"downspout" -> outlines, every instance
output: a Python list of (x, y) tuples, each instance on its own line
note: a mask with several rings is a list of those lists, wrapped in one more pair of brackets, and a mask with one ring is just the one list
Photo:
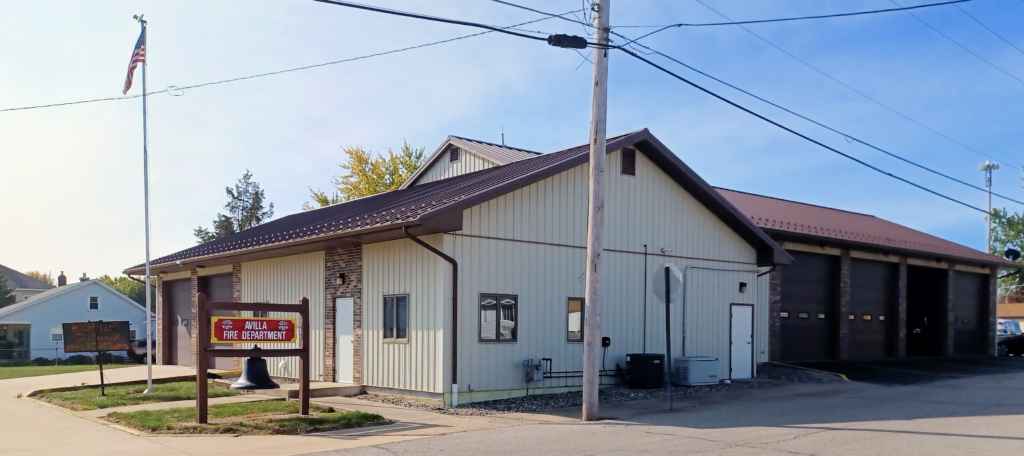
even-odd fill
[(452, 267), (452, 351), (451, 355), (452, 359), (451, 372), (452, 381), (451, 390), (451, 406), (458, 406), (458, 383), (457, 376), (458, 370), (457, 366), (458, 352), (458, 264), (456, 260), (411, 234), (407, 226), (403, 228), (403, 233), (406, 237), (450, 263)]
[[(758, 270), (736, 269), (722, 268), (706, 267), (687, 265), (682, 272), (681, 304), (682, 332), (682, 357), (686, 357), (686, 344), (687, 340), (686, 323), (686, 314), (687, 306), (686, 301), (688, 296), (686, 287), (687, 283), (687, 272), (692, 269), (696, 269), (718, 271), (731, 272), (758, 273)], [(754, 285), (755, 303), (757, 298), (757, 284), (755, 279)]]

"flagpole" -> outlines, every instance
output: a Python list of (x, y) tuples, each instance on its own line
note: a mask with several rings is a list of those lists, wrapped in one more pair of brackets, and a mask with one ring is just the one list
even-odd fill
[[(151, 297), (150, 233), (149, 187), (148, 176), (148, 143), (147, 120), (147, 101), (148, 95), (146, 83), (146, 74), (147, 62), (142, 60), (142, 84), (143, 124), (143, 135), (144, 145), (143, 150), (144, 184), (145, 228), (145, 274), (146, 318), (146, 337), (147, 387), (143, 394), (153, 394), (152, 371), (153, 354), (152, 350), (155, 345), (152, 330), (152, 319), (150, 313), (152, 308)], [(140, 24), (142, 33), (144, 37), (144, 46), (148, 46), (146, 34), (147, 22), (140, 15), (135, 18)]]

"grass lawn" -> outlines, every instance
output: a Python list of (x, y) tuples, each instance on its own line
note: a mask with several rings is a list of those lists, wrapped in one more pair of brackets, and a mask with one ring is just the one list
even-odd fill
[[(80, 411), (141, 404), (196, 399), (196, 383), (192, 381), (180, 381), (182, 382), (154, 383), (154, 393), (143, 395), (146, 384), (106, 386), (106, 396), (101, 396), (99, 387), (91, 387), (67, 391), (40, 393), (36, 398), (70, 409)], [(208, 386), (209, 398), (232, 396), (242, 394), (242, 391)]]
[[(50, 375), (91, 371), (95, 371), (99, 368), (94, 365), (60, 365), (58, 366), (24, 366), (10, 367), (0, 366), (0, 380), (18, 378)], [(133, 364), (117, 364), (115, 365), (104, 365), (104, 370), (136, 366)], [(96, 379), (98, 382), (98, 373)]]
[(152, 433), (190, 434), (301, 434), (359, 427), (374, 424), (385, 424), (390, 422), (379, 415), (355, 411), (337, 411), (333, 408), (310, 404), (310, 416), (297, 415), (299, 403), (295, 401), (262, 401), (254, 402), (211, 405), (208, 410), (210, 424), (200, 425), (195, 423), (196, 411), (194, 407), (141, 411), (125, 413), (113, 412), (104, 417), (108, 421)]

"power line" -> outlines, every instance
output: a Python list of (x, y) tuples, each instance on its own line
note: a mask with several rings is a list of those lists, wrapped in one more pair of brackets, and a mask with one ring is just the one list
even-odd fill
[[(940, 31), (928, 23), (912, 12), (906, 10), (906, 13), (912, 16), (918, 21), (933, 31), (970, 54), (979, 60), (1011, 78), (1023, 84), (1024, 84), (1024, 80), (1017, 77), (991, 62), (972, 51), (958, 42)], [(889, 0), (894, 4), (899, 5), (893, 0)]]
[(478, 23), (456, 20), (397, 10), (336, 0), (314, 0), (318, 2), (381, 13), (431, 21), (486, 29), (497, 32), (534, 40), (546, 41), (546, 37), (538, 37), (510, 31), (504, 28)]
[[(486, 31), (433, 42), (356, 57), (317, 64), (276, 71), (241, 77), (204, 83), (181, 87), (171, 87), (163, 90), (147, 92), (148, 96), (163, 93), (173, 93), (179, 90), (183, 90), (233, 82), (305, 70), (344, 63), (397, 53), (442, 44), (487, 34), (494, 31)], [(141, 97), (142, 93), (134, 95), (94, 99), (14, 108), (0, 109), (0, 112), (17, 111), (55, 107), (100, 102), (126, 100)], [(508, 28), (516, 27), (551, 19), (547, 17), (512, 25)], [(563, 14), (570, 14), (578, 11), (573, 11)], [(553, 17), (562, 17), (557, 15)]]
[(1022, 50), (987, 26), (979, 20), (958, 5), (953, 5), (958, 9), (964, 14), (973, 20), (981, 26), (1000, 39), (1024, 55), (1024, 50)]
[[(969, 183), (932, 169), (874, 145), (812, 119), (782, 106), (695, 68), (675, 58), (640, 43), (633, 43), (648, 50), (652, 54), (656, 54), (668, 59), (690, 70), (774, 107), (840, 135), (849, 140), (854, 141), (921, 169), (977, 190), (987, 193), (987, 189)], [(552, 14), (524, 7), (501, 0), (492, 0), (499, 3), (528, 10), (551, 17), (558, 17)], [(993, 195), (1018, 204), (1024, 204), (1023, 202), (995, 193)], [(625, 39), (629, 38), (617, 33), (612, 33)], [(631, 44), (641, 38), (630, 40)], [(561, 18), (571, 22), (569, 18)]]
[(805, 140), (842, 156), (880, 173), (942, 198), (983, 213), (988, 213), (983, 209), (978, 208), (905, 179), (883, 170), (845, 153), (824, 144), (757, 113), (686, 79), (671, 71), (627, 49), (620, 47), (619, 50), (681, 81), (730, 105)]
[[(980, 151), (938, 131), (906, 115), (858, 90), (805, 61), (744, 26), (739, 24), (739, 27), (783, 53), (818, 73), (866, 99), (918, 126), (953, 143), (973, 152), (1007, 166), (1015, 167), (995, 157)], [(730, 21), (731, 19), (700, 0), (693, 0)]]

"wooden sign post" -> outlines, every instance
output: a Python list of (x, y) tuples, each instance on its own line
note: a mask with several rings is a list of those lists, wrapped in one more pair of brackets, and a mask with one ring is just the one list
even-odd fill
[(237, 330), (224, 331), (223, 326), (214, 333), (211, 327), (211, 311), (249, 311), (298, 313), (301, 320), (301, 347), (293, 349), (259, 349), (258, 356), (277, 357), (297, 356), (300, 360), (299, 379), (299, 393), (300, 415), (309, 415), (309, 386), (310, 370), (309, 347), (310, 341), (309, 302), (308, 298), (302, 298), (298, 304), (245, 303), (239, 302), (208, 302), (205, 293), (198, 293), (197, 358), (196, 362), (197, 376), (197, 422), (205, 425), (208, 421), (208, 380), (207, 369), (211, 358), (223, 357), (236, 358), (249, 357), (254, 354), (253, 349), (215, 349), (208, 345), (217, 342), (237, 342), (241, 343), (258, 342), (262, 344), (296, 342), (294, 319), (282, 318), (257, 318), (217, 316), (217, 320), (232, 320), (277, 322), (278, 326), (268, 325), (265, 330), (263, 325), (247, 330), (243, 326)]

